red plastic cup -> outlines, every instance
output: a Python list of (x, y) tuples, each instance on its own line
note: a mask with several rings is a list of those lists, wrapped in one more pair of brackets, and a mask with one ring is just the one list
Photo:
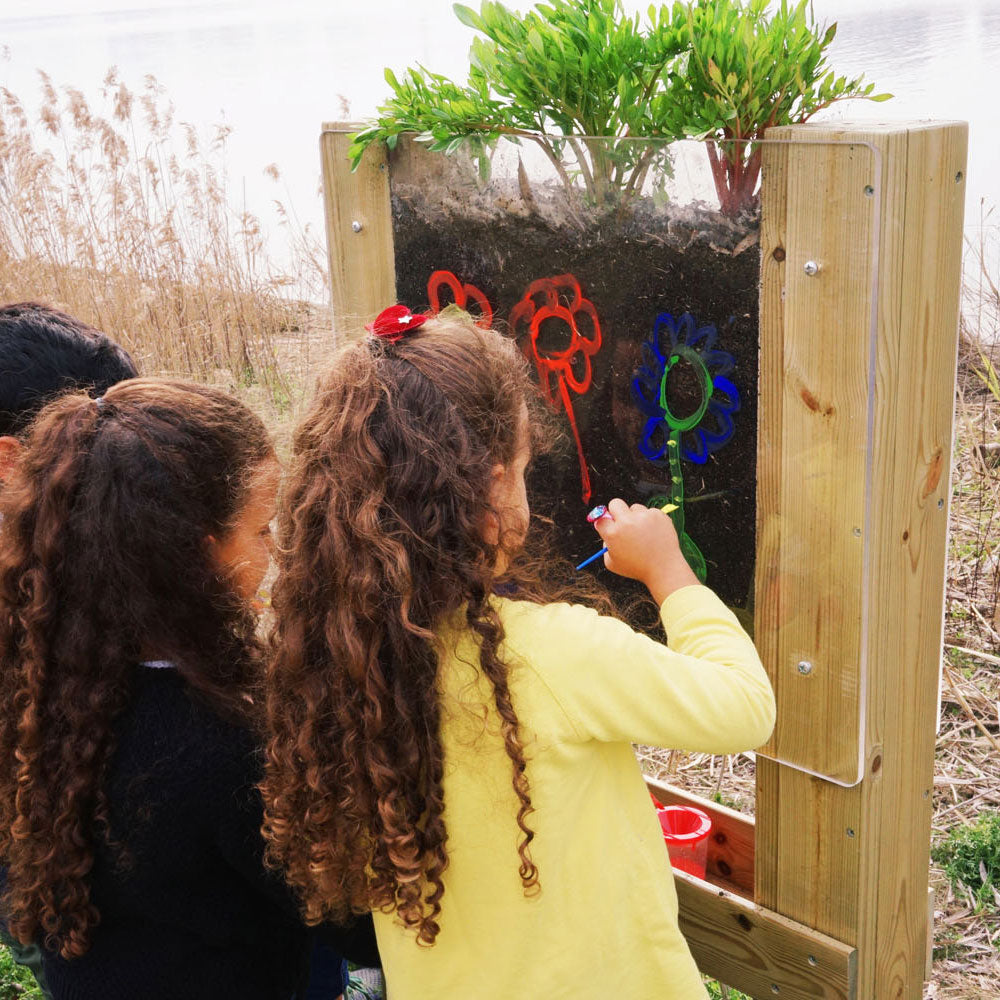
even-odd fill
[(705, 878), (707, 859), (708, 837), (711, 830), (711, 819), (705, 812), (695, 807), (681, 806), (667, 806), (656, 809), (673, 868), (701, 878)]

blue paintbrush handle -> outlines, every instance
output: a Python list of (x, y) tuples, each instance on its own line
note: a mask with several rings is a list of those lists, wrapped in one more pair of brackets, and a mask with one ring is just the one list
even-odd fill
[(577, 571), (581, 570), (601, 557), (608, 551), (607, 545), (579, 564), (576, 568)]

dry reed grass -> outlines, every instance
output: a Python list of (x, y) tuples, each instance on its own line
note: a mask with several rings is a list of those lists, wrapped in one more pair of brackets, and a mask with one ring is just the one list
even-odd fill
[[(321, 311), (309, 302), (326, 302), (327, 270), (323, 246), (280, 200), (275, 205), (289, 245), (289, 265), (276, 270), (258, 216), (236, 204), (224, 166), (229, 128), (217, 125), (207, 144), (194, 126), (174, 121), (172, 105), (154, 78), (148, 76), (141, 91), (133, 94), (112, 68), (104, 79), (97, 108), (75, 87), (57, 89), (47, 75), (40, 72), (42, 101), (37, 121), (30, 121), (26, 103), (7, 89), (0, 89), (0, 301), (36, 299), (54, 304), (102, 329), (126, 346), (145, 372), (180, 372), (247, 391), (264, 410), (284, 409), (301, 383), (305, 345)], [(266, 170), (277, 181), (276, 166)]]

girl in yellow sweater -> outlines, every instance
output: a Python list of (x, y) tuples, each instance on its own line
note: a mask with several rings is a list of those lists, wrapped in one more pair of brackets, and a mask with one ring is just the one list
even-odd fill
[(518, 562), (529, 519), (523, 476), (531, 454), (533, 389), (522, 358), (510, 340), (455, 317), (428, 320), (395, 306), (376, 321), (375, 334), (341, 352), (295, 437), (295, 457), (281, 522), (280, 574), (272, 595), (278, 621), (267, 695), (271, 736), (263, 788), (271, 856), (299, 892), (312, 922), (373, 909), (390, 1000), (547, 998), (649, 1000), (705, 997), (700, 976), (678, 927), (676, 895), (666, 848), (630, 743), (726, 754), (754, 747), (767, 739), (775, 719), (773, 694), (752, 644), (728, 609), (688, 570), (669, 516), (615, 499), (596, 526), (607, 547), (606, 568), (645, 583), (660, 609), (669, 647), (578, 604), (553, 602)]

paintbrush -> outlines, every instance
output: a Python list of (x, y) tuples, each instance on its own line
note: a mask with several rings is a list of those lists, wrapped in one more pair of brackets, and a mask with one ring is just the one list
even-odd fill
[[(591, 510), (587, 516), (588, 523), (592, 523), (606, 516), (610, 516), (606, 505), (599, 505)], [(575, 567), (577, 571), (582, 570), (608, 552), (608, 547), (604, 546), (599, 550)], [(676, 504), (667, 503), (660, 507), (655, 508), (667, 514), (679, 508)]]

